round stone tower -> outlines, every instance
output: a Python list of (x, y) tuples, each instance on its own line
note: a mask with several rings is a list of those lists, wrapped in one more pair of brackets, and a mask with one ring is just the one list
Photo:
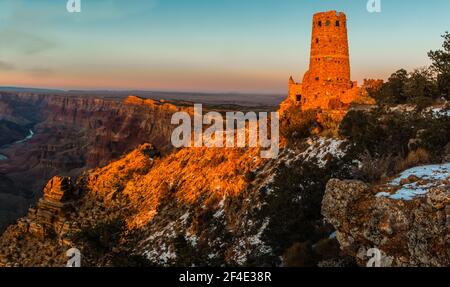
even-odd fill
[(331, 109), (339, 108), (339, 106), (346, 102), (349, 96), (349, 92), (355, 85), (350, 79), (350, 67), (346, 16), (344, 13), (333, 11), (317, 13), (313, 17), (313, 23), (311, 45), (310, 66), (303, 79), (302, 86), (302, 100), (301, 105), (303, 110), (312, 108)]

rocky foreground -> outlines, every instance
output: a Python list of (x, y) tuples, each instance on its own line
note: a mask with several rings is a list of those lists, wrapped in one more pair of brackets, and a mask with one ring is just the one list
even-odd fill
[(356, 258), (362, 266), (367, 263), (367, 251), (373, 248), (378, 248), (382, 254), (381, 266), (437, 266), (441, 267), (450, 266), (450, 164), (430, 166), (424, 166), (405, 171), (400, 177), (387, 184), (372, 187), (360, 181), (345, 181), (334, 179), (328, 182), (323, 202), (322, 211), (326, 221), (332, 224), (337, 230), (337, 238), (344, 252)]

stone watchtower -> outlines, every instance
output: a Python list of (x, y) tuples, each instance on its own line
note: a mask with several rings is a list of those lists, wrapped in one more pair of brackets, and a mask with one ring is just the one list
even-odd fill
[(350, 80), (350, 66), (346, 16), (343, 12), (330, 11), (318, 13), (313, 16), (310, 62), (309, 69), (305, 74), (301, 84), (295, 82), (291, 76), (289, 82), (289, 102), (299, 106), (301, 110), (313, 109), (330, 110), (334, 110), (343, 109), (358, 97), (358, 90), (357, 83)]

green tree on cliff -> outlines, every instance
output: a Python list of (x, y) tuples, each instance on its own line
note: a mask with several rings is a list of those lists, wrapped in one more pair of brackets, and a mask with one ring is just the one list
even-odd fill
[(383, 86), (379, 92), (374, 95), (374, 96), (378, 103), (385, 104), (397, 104), (406, 102), (407, 97), (405, 93), (407, 80), (408, 80), (408, 73), (405, 69), (400, 69), (391, 75), (387, 82)]
[(406, 102), (415, 104), (419, 109), (423, 108), (432, 104), (435, 99), (439, 97), (436, 82), (433, 76), (433, 71), (429, 68), (420, 68), (422, 69), (417, 69), (410, 73), (407, 81), (405, 87)]
[(437, 84), (439, 92), (441, 97), (443, 97), (448, 100), (450, 93), (450, 33), (446, 32), (442, 37), (444, 38), (444, 42), (442, 46), (444, 50), (430, 51), (428, 55), (432, 61), (431, 69), (436, 72), (437, 76)]

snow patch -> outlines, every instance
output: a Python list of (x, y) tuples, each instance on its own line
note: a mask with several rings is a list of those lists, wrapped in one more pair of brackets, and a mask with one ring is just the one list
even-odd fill
[(425, 112), (431, 112), (432, 117), (436, 119), (450, 117), (450, 108), (442, 107), (432, 107), (425, 110)]
[(187, 218), (188, 219), (190, 214), (188, 213), (190, 212), (186, 212), (183, 216), (180, 217), (181, 222), (184, 226), (187, 222)]
[(144, 252), (144, 256), (148, 259), (154, 262), (157, 261), (163, 264), (166, 264), (170, 262), (168, 261), (175, 260), (177, 257), (176, 253), (171, 250), (171, 248), (168, 248), (166, 244), (165, 243), (160, 246), (159, 250), (155, 250), (147, 251)]
[(219, 203), (218, 205), (218, 209), (217, 212), (212, 216), (215, 218), (219, 218), (223, 216), (224, 214), (224, 205), (226, 198), (225, 196)]
[(450, 163), (446, 163), (448, 164), (436, 165), (420, 166), (406, 170), (400, 176), (388, 183), (390, 186), (400, 186), (402, 181), (409, 178), (411, 176), (415, 176), (421, 180), (405, 184), (393, 194), (386, 192), (381, 192), (376, 195), (378, 197), (386, 197), (399, 200), (411, 200), (418, 196), (427, 194), (430, 189), (437, 187), (445, 187), (444, 180), (450, 178)]
[(309, 142), (310, 146), (301, 154), (306, 161), (316, 161), (320, 168), (324, 168), (328, 161), (327, 156), (331, 155), (335, 158), (339, 159), (343, 158), (346, 154), (347, 148), (342, 149), (342, 147), (347, 141), (337, 139), (321, 137), (314, 141), (310, 139)]
[(196, 235), (189, 232), (185, 234), (185, 240), (186, 238), (187, 242), (189, 242), (192, 247), (196, 247), (197, 245), (198, 239)]
[(335, 239), (337, 236), (337, 232), (336, 231), (334, 232), (333, 233), (329, 235), (329, 239)]
[[(233, 259), (235, 260), (237, 264), (244, 267), (247, 261), (247, 257), (251, 254), (255, 253), (264, 254), (268, 254), (273, 251), (271, 247), (266, 245), (261, 239), (261, 236), (268, 226), (270, 222), (270, 218), (268, 217), (264, 219), (264, 220), (261, 226), (255, 235), (245, 238), (240, 239), (236, 244), (233, 249), (234, 253)], [(254, 222), (248, 222), (253, 223)]]

